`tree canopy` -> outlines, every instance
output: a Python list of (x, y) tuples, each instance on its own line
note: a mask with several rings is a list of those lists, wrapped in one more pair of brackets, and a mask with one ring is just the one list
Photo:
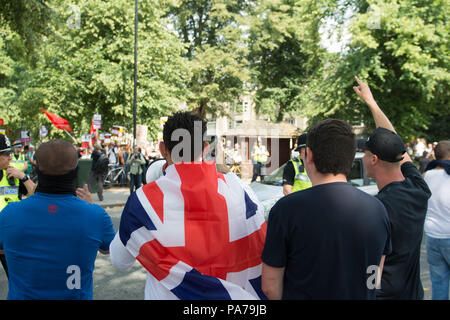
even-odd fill
[[(252, 94), (259, 112), (269, 116), (274, 122), (298, 115), (309, 117), (310, 124), (320, 119), (331, 117), (348, 120), (355, 124), (365, 123), (367, 130), (374, 129), (371, 114), (353, 92), (354, 74), (369, 83), (375, 98), (403, 137), (422, 136), (436, 140), (450, 137), (449, 71), (448, 24), (449, 1), (431, 0), (203, 0), (156, 0), (140, 2), (139, 13), (138, 64), (138, 123), (149, 125), (151, 136), (156, 137), (160, 117), (168, 115), (182, 103), (202, 114), (222, 115), (228, 112), (227, 106), (238, 104), (243, 95)], [(41, 124), (51, 128), (50, 137), (64, 136), (63, 132), (51, 127), (40, 107), (69, 120), (77, 136), (89, 132), (93, 114), (102, 113), (102, 127), (107, 128), (113, 125), (132, 126), (134, 21), (134, 0), (0, 0), (0, 116), (13, 140), (21, 129), (30, 129), (35, 139)], [(321, 30), (331, 19), (336, 22), (332, 29), (348, 35), (349, 41), (341, 52), (329, 52), (322, 44)]]

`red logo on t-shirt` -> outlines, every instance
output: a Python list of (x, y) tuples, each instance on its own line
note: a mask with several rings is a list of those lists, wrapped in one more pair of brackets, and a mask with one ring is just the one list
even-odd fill
[(51, 213), (56, 213), (58, 209), (57, 205), (52, 204), (48, 206), (48, 212)]

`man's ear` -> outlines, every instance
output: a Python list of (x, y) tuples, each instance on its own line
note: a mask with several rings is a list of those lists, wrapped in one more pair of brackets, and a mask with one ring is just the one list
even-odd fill
[(377, 165), (379, 162), (380, 161), (377, 155), (373, 154), (372, 155), (370, 159), (372, 165)]
[(164, 158), (167, 158), (168, 151), (167, 150), (164, 142), (162, 141), (160, 141), (159, 144), (159, 150), (161, 154)]
[(305, 152), (305, 161), (309, 164), (314, 164), (314, 157), (313, 153), (309, 147), (306, 147)]

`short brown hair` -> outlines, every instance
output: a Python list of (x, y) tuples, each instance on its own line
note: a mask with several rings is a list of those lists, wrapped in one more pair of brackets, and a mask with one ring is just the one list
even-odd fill
[(308, 132), (306, 145), (310, 148), (314, 155), (314, 163), (318, 171), (323, 174), (331, 173), (335, 175), (343, 173), (348, 176), (351, 170), (356, 150), (356, 140), (350, 124), (341, 120), (333, 119), (329, 119), (320, 122), (311, 127)]
[(438, 143), (434, 150), (436, 160), (440, 160), (440, 161), (449, 159), (450, 157), (450, 140), (443, 140)]

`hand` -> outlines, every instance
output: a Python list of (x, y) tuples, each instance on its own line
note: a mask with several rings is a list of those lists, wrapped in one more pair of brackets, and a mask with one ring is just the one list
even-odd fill
[(370, 89), (368, 85), (364, 83), (356, 76), (355, 77), (356, 82), (357, 80), (358, 86), (354, 86), (353, 88), (355, 92), (362, 100), (368, 104), (374, 102), (374, 99)]
[(89, 191), (87, 184), (84, 184), (83, 188), (77, 188), (76, 191), (76, 196), (82, 200), (84, 200), (89, 203), (93, 203), (92, 195)]
[(8, 178), (13, 177), (19, 179), (23, 179), (25, 175), (22, 171), (12, 167), (8, 167), (6, 170), (7, 176)]

